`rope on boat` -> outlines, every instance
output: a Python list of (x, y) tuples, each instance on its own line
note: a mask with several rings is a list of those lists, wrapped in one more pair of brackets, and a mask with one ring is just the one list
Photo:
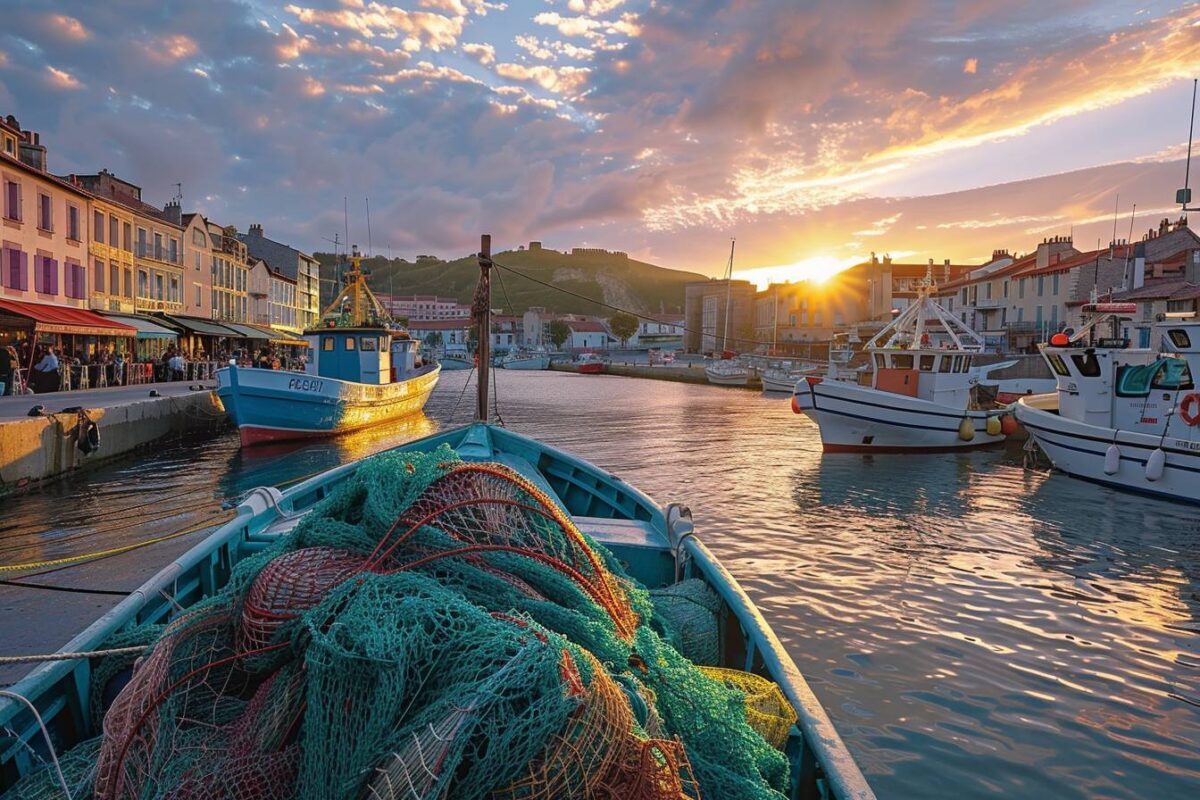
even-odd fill
[(0, 573), (21, 571), (88, 561), (128, 552), (183, 536), (213, 525), (233, 518), (233, 513), (223, 513), (208, 518), (181, 530), (143, 541), (104, 550), (80, 554), (63, 558), (17, 564), (0, 564)]
[(149, 648), (145, 645), (138, 645), (126, 647), (106, 649), (91, 651), (67, 652), (61, 652), (50, 654), (40, 654), (17, 656), (0, 656), (0, 665), (8, 665), (26, 663), (51, 662), (72, 660), (119, 655), (125, 655), (145, 652)]

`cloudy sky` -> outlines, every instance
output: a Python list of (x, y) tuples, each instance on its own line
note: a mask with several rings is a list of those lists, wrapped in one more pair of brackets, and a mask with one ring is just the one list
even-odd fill
[(678, 0), (413, 0), (395, 5), (359, 0), (164, 0), (6, 0), (0, 15), (0, 111), (43, 133), (55, 172), (110, 170), (144, 187), (146, 199), (161, 205), (182, 182), (185, 208), (242, 228), (261, 221), (271, 236), (314, 250), (343, 228), (343, 198), (349, 198), (351, 238), (366, 247), (364, 199), (369, 197), (376, 253), (463, 255), (488, 231), (505, 247), (536, 237), (557, 248), (585, 245), (624, 249), (654, 263), (713, 274), (723, 270), (730, 237), (738, 237), (737, 267), (753, 277), (797, 277), (851, 263), (875, 251), (910, 260), (985, 260), (994, 247), (1027, 252), (1044, 236), (1073, 233), (1080, 247), (1111, 239), (1115, 202), (1120, 237), (1142, 233), (1171, 209), (1174, 189), (1182, 184), (1191, 84), (1200, 63), (1200, 6), (1162, 0)]

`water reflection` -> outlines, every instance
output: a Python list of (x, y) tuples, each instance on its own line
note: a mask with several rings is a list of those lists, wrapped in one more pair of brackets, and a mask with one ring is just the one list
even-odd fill
[[(969, 796), (1162, 798), (1192, 796), (1200, 782), (1200, 552), (1195, 511), (1021, 468), (1021, 448), (915, 457), (821, 455), (816, 429), (781, 400), (737, 390), (616, 378), (500, 371), (495, 375), (500, 411), (511, 428), (573, 451), (618, 474), (660, 501), (684, 499), (695, 511), (698, 532), (743, 584), (775, 628), (883, 797), (959, 798)], [(232, 433), (215, 442), (185, 444), (59, 484), (10, 504), (0, 522), (0, 545), (50, 554), (169, 529), (256, 485), (283, 482), (469, 419), (473, 406), (461, 373), (445, 373), (424, 418), (335, 440), (241, 453)], [(55, 647), (111, 600), (0, 587), (0, 639), (8, 652)], [(126, 590), (191, 542), (179, 541), (38, 579)], [(106, 511), (144, 504), (116, 516)]]

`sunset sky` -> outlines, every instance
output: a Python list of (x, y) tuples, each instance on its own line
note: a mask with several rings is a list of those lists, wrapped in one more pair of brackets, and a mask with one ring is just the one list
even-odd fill
[(343, 227), (343, 197), (349, 197), (351, 238), (366, 248), (364, 198), (370, 198), (373, 250), (383, 254), (463, 256), (489, 231), (503, 247), (538, 238), (551, 247), (610, 247), (661, 265), (717, 275), (723, 270), (731, 235), (738, 240), (737, 270), (756, 279), (824, 274), (877, 252), (908, 260), (984, 261), (995, 247), (1028, 252), (1042, 237), (1073, 232), (1081, 249), (1109, 242), (1118, 191), (1118, 237), (1128, 237), (1133, 203), (1135, 239), (1169, 212), (1182, 176), (1193, 77), (1200, 66), (1200, 5), (1114, 0), (868, 0), (745, 2), (634, 0), (419, 0), (397, 5), (351, 0), (165, 2), (9, 0), (0, 11), (0, 110), (43, 134), (56, 173), (108, 169), (144, 187), (146, 200), (161, 205), (183, 184), (184, 206), (241, 229), (260, 221), (269, 235), (315, 251)]

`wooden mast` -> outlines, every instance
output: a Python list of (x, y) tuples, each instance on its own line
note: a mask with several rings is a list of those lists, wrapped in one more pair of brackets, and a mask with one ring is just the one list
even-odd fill
[(488, 405), (490, 354), (490, 270), (492, 266), (491, 253), (491, 238), (489, 234), (482, 234), (478, 261), (480, 271), (479, 284), (476, 290), (473, 313), (476, 318), (478, 334), (477, 356), (478, 360), (478, 385), (476, 421), (483, 423), (488, 422)]

